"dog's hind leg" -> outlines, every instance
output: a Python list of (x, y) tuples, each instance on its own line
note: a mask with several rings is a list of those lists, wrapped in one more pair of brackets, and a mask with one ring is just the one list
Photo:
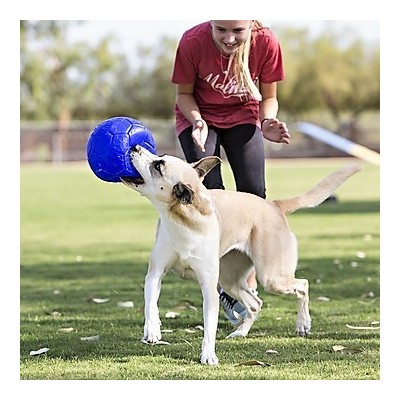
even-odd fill
[(309, 283), (307, 279), (303, 279), (278, 277), (269, 277), (263, 284), (266, 290), (275, 294), (289, 294), (297, 296), (298, 310), (296, 324), (296, 334), (300, 336), (307, 336), (311, 330), (311, 319), (309, 311)]
[(298, 312), (296, 324), (296, 331), (297, 335), (302, 336), (306, 336), (310, 333), (311, 329), (311, 319), (309, 311), (309, 283), (307, 279), (296, 279), (295, 289), (295, 293), (297, 297), (298, 301)]
[(245, 254), (241, 252), (233, 250), (222, 257), (220, 261), (220, 284), (227, 293), (242, 303), (246, 309), (246, 316), (236, 330), (229, 335), (228, 338), (239, 337), (243, 337), (247, 335), (258, 315), (261, 309), (263, 302), (258, 296), (256, 291), (248, 286), (247, 278), (253, 266), (251, 259)]
[(305, 279), (299, 279), (295, 278), (295, 272), (297, 264), (297, 241), (293, 233), (287, 230), (283, 230), (275, 234), (273, 238), (267, 242), (256, 254), (255, 262), (258, 280), (267, 292), (271, 292), (275, 294), (289, 294), (297, 296), (298, 308), (296, 327), (296, 333), (300, 336), (307, 336), (311, 330), (311, 318), (309, 312), (309, 282)]
[(246, 309), (246, 316), (236, 330), (227, 336), (227, 338), (243, 337), (247, 336), (261, 309), (263, 303), (261, 299), (257, 296), (257, 292), (255, 290), (248, 287), (244, 288), (243, 286), (239, 292), (239, 297), (241, 302), (245, 305)]

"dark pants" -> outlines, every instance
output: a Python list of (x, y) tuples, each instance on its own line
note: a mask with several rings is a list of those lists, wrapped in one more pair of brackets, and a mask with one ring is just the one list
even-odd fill
[[(214, 155), (220, 157), (220, 147), (223, 147), (234, 176), (237, 191), (252, 193), (262, 198), (266, 198), (265, 175), (265, 161), (264, 142), (262, 134), (260, 130), (257, 126), (250, 124), (243, 124), (227, 129), (222, 129), (210, 126), (207, 140), (205, 146), (205, 154), (195, 145), (191, 136), (192, 132), (192, 127), (185, 129), (179, 136), (181, 146), (187, 161), (190, 163), (197, 161), (203, 157)], [(208, 189), (224, 189), (221, 172), (221, 166), (216, 166), (207, 174), (203, 182)]]

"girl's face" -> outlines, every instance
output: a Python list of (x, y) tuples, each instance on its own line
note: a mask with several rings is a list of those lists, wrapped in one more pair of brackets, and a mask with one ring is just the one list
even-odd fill
[(224, 54), (229, 55), (235, 53), (240, 46), (245, 43), (245, 42), (251, 33), (251, 29), (253, 24), (253, 20), (246, 20), (242, 21), (236, 20), (211, 20), (212, 36), (215, 42), (218, 47)]

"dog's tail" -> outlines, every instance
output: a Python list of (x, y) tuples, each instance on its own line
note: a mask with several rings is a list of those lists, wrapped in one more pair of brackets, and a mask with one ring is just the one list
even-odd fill
[(294, 198), (282, 200), (275, 200), (274, 202), (281, 210), (285, 214), (289, 214), (303, 208), (312, 208), (317, 206), (325, 200), (343, 183), (350, 177), (357, 172), (361, 170), (361, 166), (358, 164), (350, 164), (338, 170), (325, 178), (310, 190), (303, 194)]

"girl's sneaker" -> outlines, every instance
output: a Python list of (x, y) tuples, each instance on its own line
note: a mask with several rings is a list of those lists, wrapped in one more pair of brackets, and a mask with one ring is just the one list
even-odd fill
[(240, 302), (228, 295), (225, 291), (221, 290), (220, 295), (220, 303), (224, 311), (226, 318), (235, 326), (239, 325), (243, 320), (246, 316), (247, 313), (245, 307)]

